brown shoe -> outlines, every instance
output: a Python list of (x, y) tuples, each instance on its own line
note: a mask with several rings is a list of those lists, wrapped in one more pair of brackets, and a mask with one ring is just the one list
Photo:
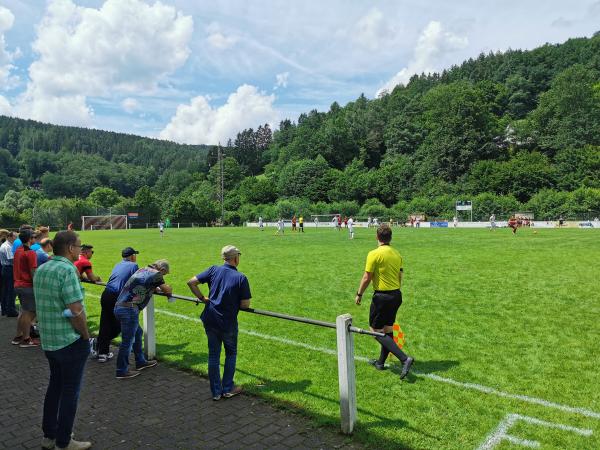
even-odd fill
[(136, 371), (131, 371), (131, 370), (126, 373), (121, 375), (117, 374), (116, 377), (116, 379), (129, 379), (137, 376), (140, 375), (140, 372)]
[(227, 399), (235, 396), (243, 392), (243, 389), (239, 386), (234, 386), (234, 387), (232, 390), (232, 391), (225, 393), (222, 394), (222, 397)]

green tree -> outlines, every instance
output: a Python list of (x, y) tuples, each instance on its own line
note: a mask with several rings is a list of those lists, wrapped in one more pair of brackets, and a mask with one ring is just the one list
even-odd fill
[(104, 208), (114, 207), (118, 203), (120, 199), (119, 195), (114, 189), (106, 187), (96, 187), (90, 194), (87, 199), (90, 203), (96, 206)]

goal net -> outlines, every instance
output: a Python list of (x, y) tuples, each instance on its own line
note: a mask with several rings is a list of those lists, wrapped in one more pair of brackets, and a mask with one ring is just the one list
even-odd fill
[(82, 216), (82, 230), (102, 230), (123, 229), (127, 229), (127, 215), (103, 215), (101, 216)]

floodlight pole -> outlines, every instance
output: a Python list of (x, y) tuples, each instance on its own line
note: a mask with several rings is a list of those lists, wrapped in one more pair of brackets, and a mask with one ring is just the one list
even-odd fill
[(218, 156), (220, 168), (220, 191), (221, 211), (221, 226), (224, 226), (224, 166), (222, 150), (221, 146), (219, 141), (218, 148)]

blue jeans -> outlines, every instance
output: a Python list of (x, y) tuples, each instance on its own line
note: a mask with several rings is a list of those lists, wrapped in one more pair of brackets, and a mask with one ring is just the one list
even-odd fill
[[(238, 329), (237, 325), (233, 330), (225, 331), (218, 329), (204, 327), (207, 336), (209, 352), (208, 363), (208, 369), (211, 391), (213, 396), (219, 396), (232, 390), (234, 386), (233, 380), (236, 366)], [(224, 346), (226, 354), (222, 382), (220, 374), (220, 357), (222, 345)]]
[(139, 324), (139, 309), (135, 308), (119, 306), (117, 305), (114, 310), (115, 317), (121, 322), (121, 343), (117, 359), (117, 367), (116, 372), (117, 376), (126, 374), (128, 372), (129, 358), (132, 348), (135, 355), (135, 359), (137, 366), (146, 362), (142, 349), (142, 343), (143, 331)]
[(2, 266), (1, 289), (1, 301), (2, 313), (6, 315), (16, 315), (17, 313), (15, 302), (16, 295), (14, 290), (13, 269), (13, 265), (9, 266)]
[(42, 429), (45, 437), (56, 440), (56, 447), (63, 448), (69, 444), (76, 412), (85, 365), (90, 353), (89, 340), (81, 338), (68, 346), (56, 351), (44, 351), (50, 368), (50, 378), (44, 402)]

